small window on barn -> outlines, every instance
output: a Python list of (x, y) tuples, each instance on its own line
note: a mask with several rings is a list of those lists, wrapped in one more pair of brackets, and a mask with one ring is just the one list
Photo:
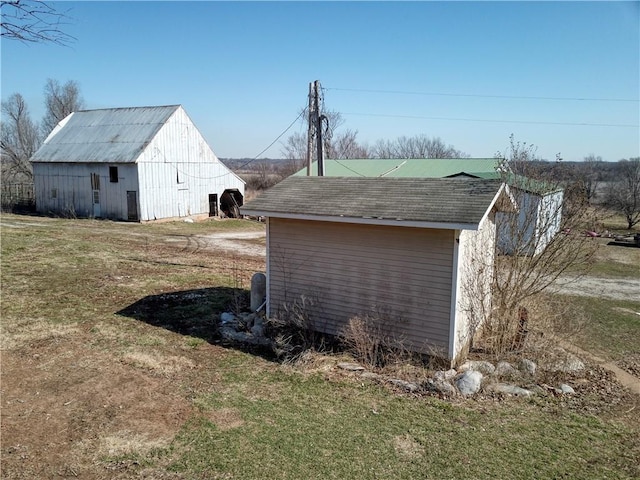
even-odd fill
[(113, 183), (118, 183), (118, 167), (116, 166), (110, 166), (109, 169), (109, 174), (110, 182)]
[(185, 183), (184, 176), (184, 174), (178, 169), (176, 169), (176, 179), (178, 184), (182, 184)]
[(53, 188), (55, 189), (51, 189), (51, 197), (52, 199), (56, 199), (57, 197), (57, 189)]

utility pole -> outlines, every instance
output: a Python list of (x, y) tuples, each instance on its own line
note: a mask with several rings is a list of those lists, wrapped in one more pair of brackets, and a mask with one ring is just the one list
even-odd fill
[(312, 162), (313, 150), (313, 141), (315, 124), (314, 117), (314, 96), (313, 83), (309, 83), (309, 92), (308, 96), (309, 100), (308, 111), (308, 127), (307, 150), (307, 176), (311, 175)]
[(324, 155), (322, 137), (322, 132), (321, 117), (319, 95), (320, 82), (317, 79), (314, 83), (314, 88), (316, 107), (315, 111), (316, 119), (316, 144), (317, 152), (318, 172), (318, 176), (324, 176)]
[(322, 119), (320, 109), (320, 82), (317, 80), (309, 84), (309, 100), (308, 123), (307, 156), (307, 176), (311, 175), (311, 167), (314, 150), (313, 143), (315, 140), (315, 151), (318, 168), (318, 176), (324, 176), (324, 155), (322, 137), (322, 127), (321, 123)]

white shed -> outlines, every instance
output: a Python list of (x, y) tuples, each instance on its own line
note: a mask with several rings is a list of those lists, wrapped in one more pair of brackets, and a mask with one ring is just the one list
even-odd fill
[(178, 105), (164, 106), (120, 108), (78, 111), (69, 115), (58, 124), (32, 158), (37, 211), (76, 215), (80, 217), (99, 217), (135, 221), (145, 221), (188, 216), (217, 215), (221, 212), (237, 217), (244, 198), (244, 181), (221, 163), (182, 107)]
[(339, 334), (351, 317), (382, 309), (390, 316), (390, 334), (400, 339), (412, 350), (447, 358), (453, 363), (465, 353), (475, 329), (480, 325), (480, 310), (490, 311), (491, 295), (478, 295), (478, 291), (487, 292), (492, 280), (496, 233), (494, 219), (497, 210), (514, 207), (507, 187), (497, 180), (389, 178), (301, 177), (292, 176), (250, 201), (241, 210), (245, 215), (267, 216), (267, 314), (276, 317), (303, 298), (312, 300), (305, 305), (314, 329), (331, 334)]
[(564, 190), (556, 185), (522, 176), (508, 175), (508, 181), (513, 195), (518, 206), (518, 211), (511, 213), (500, 212), (496, 217), (498, 240), (497, 238), (498, 252), (509, 255), (538, 255), (543, 252), (561, 228), (564, 202)]

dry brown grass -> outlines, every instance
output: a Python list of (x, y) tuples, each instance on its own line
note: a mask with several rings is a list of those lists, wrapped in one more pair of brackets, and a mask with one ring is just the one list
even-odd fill
[(131, 351), (123, 355), (122, 360), (124, 363), (132, 365), (138, 368), (146, 369), (158, 374), (166, 376), (177, 373), (185, 369), (192, 369), (197, 366), (193, 361), (183, 356), (165, 355), (154, 352)]
[(238, 428), (244, 425), (245, 423), (237, 409), (229, 408), (221, 408), (223, 409), (212, 410), (206, 413), (206, 418), (213, 423), (222, 431), (225, 431)]
[(400, 456), (409, 460), (421, 457), (425, 454), (425, 447), (416, 441), (413, 437), (408, 434), (407, 434), (394, 437), (394, 446), (395, 450)]
[(145, 455), (153, 450), (167, 447), (173, 438), (169, 437), (164, 438), (155, 436), (151, 439), (149, 435), (123, 430), (106, 436), (100, 439), (98, 449), (96, 453), (100, 456), (108, 456), (117, 457), (131, 455)]
[(58, 340), (78, 333), (78, 328), (72, 324), (57, 324), (49, 322), (45, 319), (41, 318), (23, 318), (18, 321), (3, 325), (1, 340), (1, 346), (2, 350), (8, 350), (26, 346), (32, 343), (47, 340)]

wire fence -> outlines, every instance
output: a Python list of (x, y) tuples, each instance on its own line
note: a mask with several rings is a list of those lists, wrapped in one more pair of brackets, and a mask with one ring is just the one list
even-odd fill
[(34, 185), (31, 183), (3, 183), (1, 187), (1, 209), (5, 212), (30, 212), (35, 211), (35, 204)]

